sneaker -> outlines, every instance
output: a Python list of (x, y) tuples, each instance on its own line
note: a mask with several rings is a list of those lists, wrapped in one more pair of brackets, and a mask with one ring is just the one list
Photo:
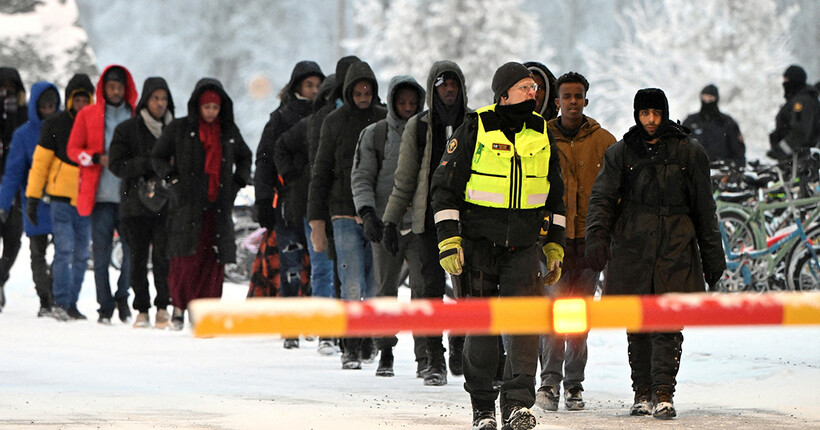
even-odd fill
[(150, 320), (148, 312), (138, 312), (137, 316), (133, 325), (134, 328), (151, 328)]
[(579, 387), (574, 387), (565, 390), (565, 408), (570, 411), (577, 411), (584, 410), (585, 406), (585, 403), (582, 397), (583, 388)]
[(98, 323), (102, 325), (112, 325), (111, 318), (107, 316), (101, 315), (100, 315), (98, 319)]
[(86, 316), (81, 313), (75, 305), (67, 309), (67, 313), (71, 320), (86, 320), (87, 318)]
[(119, 318), (123, 323), (129, 323), (131, 319), (131, 312), (129, 308), (127, 298), (117, 299), (117, 307)]
[(331, 339), (324, 338), (320, 338), (318, 345), (317, 350), (319, 354), (327, 356), (332, 355), (338, 352), (336, 347)]
[(376, 371), (376, 376), (389, 377), (394, 377), (393, 363), (394, 365), (394, 358), (393, 354), (392, 347), (384, 347), (380, 352), (380, 357), (377, 370)]
[(41, 307), (38, 312), (37, 315), (38, 319), (40, 317), (51, 317), (53, 316), (52, 312), (52, 308), (48, 307)]
[(655, 395), (656, 403), (652, 414), (654, 418), (664, 420), (669, 420), (676, 417), (676, 412), (672, 398), (673, 398), (673, 394), (664, 390), (656, 390)]
[(442, 386), (447, 384), (447, 371), (445, 361), (443, 355), (429, 360), (429, 365), (424, 376), (424, 385), (431, 386)]
[(177, 331), (182, 330), (184, 326), (184, 310), (176, 307), (174, 307), (173, 314), (171, 319), (170, 328)]
[(341, 357), (342, 369), (354, 370), (361, 369), (361, 362), (357, 351), (346, 350)]
[(536, 405), (547, 411), (557, 411), (558, 409), (560, 390), (558, 386), (542, 386), (537, 390), (535, 401)]
[(155, 323), (154, 328), (157, 329), (165, 329), (169, 327), (170, 321), (170, 316), (166, 309), (158, 309), (156, 313), (155, 319)]
[(299, 347), (299, 339), (297, 338), (286, 338), (284, 341), (284, 349), (298, 349)]
[(643, 416), (652, 414), (652, 409), (653, 409), (650, 391), (650, 387), (641, 387), (635, 390), (634, 402), (630, 410), (630, 415), (635, 416)]
[(63, 322), (69, 321), (71, 319), (67, 312), (65, 308), (59, 306), (55, 306), (52, 310), (52, 314), (51, 316), (55, 318), (57, 320)]
[(473, 419), (472, 430), (497, 430), (497, 422), (495, 413), (495, 409), (479, 409), (473, 408)]
[(427, 367), (428, 367), (427, 358), (419, 358), (417, 361), (417, 365), (416, 378), (423, 378), (426, 373)]
[(508, 428), (512, 430), (532, 430), (537, 424), (535, 416), (530, 409), (517, 402), (512, 402), (507, 405), (508, 416), (504, 428)]

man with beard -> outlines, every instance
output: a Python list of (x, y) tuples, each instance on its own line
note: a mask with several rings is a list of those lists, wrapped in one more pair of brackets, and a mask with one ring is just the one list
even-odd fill
[(701, 144), (708, 153), (710, 161), (722, 160), (734, 163), (742, 167), (745, 163), (745, 145), (739, 127), (732, 117), (721, 112), (718, 107), (719, 97), (718, 89), (715, 85), (711, 84), (703, 88), (700, 94), (701, 102), (701, 108), (699, 112), (689, 115), (682, 124), (692, 130), (691, 138)]
[[(606, 267), (604, 295), (658, 295), (668, 293), (704, 292), (704, 276), (710, 288), (718, 282), (726, 266), (721, 238), (717, 222), (715, 201), (712, 197), (708, 156), (702, 146), (688, 138), (688, 130), (670, 120), (668, 102), (663, 91), (656, 88), (638, 90), (634, 100), (634, 117), (636, 124), (617, 142), (605, 151), (603, 166), (593, 185), (586, 218), (585, 255), (590, 267), (597, 272)], [(658, 333), (627, 333), (629, 362), (631, 369), (632, 386), (635, 394), (630, 414), (635, 416), (652, 414), (657, 419), (673, 419), (676, 415), (673, 399), (681, 356), (683, 336), (680, 330)]]
[[(512, 62), (502, 65), (494, 74), (492, 82), (495, 104), (476, 110), (454, 133), (432, 178), (432, 201), (438, 236), (440, 265), (451, 275), (466, 273), (473, 296), (517, 297), (542, 295), (539, 253), (545, 253), (549, 272), (543, 277), (546, 284), (553, 284), (560, 278), (565, 238), (565, 214), (559, 157), (544, 118), (534, 112), (537, 87), (530, 71), (523, 64)], [(499, 394), (503, 424), (514, 430), (529, 430), (536, 426), (535, 414), (529, 409), (535, 402), (535, 382), (539, 345), (538, 335), (510, 335), (502, 334), (507, 357), (502, 385), (498, 391), (492, 387), (499, 360), (499, 346), (496, 336), (466, 336), (464, 348), (465, 390), (470, 394), (473, 412), (473, 429), (497, 429), (495, 401)], [(543, 225), (549, 215), (552, 225)]]
[(776, 128), (769, 136), (770, 144), (772, 149), (767, 152), (768, 156), (775, 159), (786, 159), (794, 152), (802, 153), (807, 151), (809, 147), (817, 147), (820, 142), (820, 105), (817, 90), (806, 84), (807, 78), (805, 70), (797, 65), (790, 65), (783, 74), (783, 85), (786, 102), (779, 111), (775, 119)]

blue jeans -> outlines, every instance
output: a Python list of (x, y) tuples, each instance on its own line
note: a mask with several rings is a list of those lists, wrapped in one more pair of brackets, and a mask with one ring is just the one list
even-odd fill
[(360, 300), (375, 296), (376, 285), (371, 244), (364, 234), (363, 228), (354, 219), (346, 218), (337, 218), (332, 221), (335, 243), (337, 266), (341, 283), (341, 299), (346, 300)]
[(52, 267), (54, 300), (56, 305), (66, 309), (76, 306), (80, 290), (83, 282), (89, 256), (89, 246), (91, 227), (91, 221), (89, 217), (80, 216), (75, 207), (65, 201), (52, 200), (50, 207), (53, 237), (55, 251)]
[[(326, 252), (315, 252), (311, 241), (307, 239), (308, 252), (309, 252), (311, 268), (311, 288), (313, 297), (326, 297), (333, 298), (335, 295), (333, 261), (329, 259)], [(306, 238), (310, 238), (312, 230), (308, 222), (307, 218), (304, 218), (304, 229)]]
[(304, 258), (306, 243), (306, 239), (304, 235), (304, 228), (285, 225), (287, 223), (281, 222), (275, 226), (276, 240), (279, 253), (280, 293), (280, 297), (297, 297), (302, 287), (302, 279), (301, 275), (304, 268)]
[[(92, 235), (92, 247), (97, 301), (100, 307), (98, 311), (101, 316), (111, 317), (115, 306), (115, 301), (127, 300), (129, 293), (130, 265), (130, 250), (125, 242), (124, 233), (121, 228), (118, 203), (96, 203), (91, 215)], [(113, 236), (115, 229), (119, 234), (123, 248), (123, 261), (120, 276), (118, 280), (116, 293), (112, 296), (109, 275), (109, 268), (111, 260)]]

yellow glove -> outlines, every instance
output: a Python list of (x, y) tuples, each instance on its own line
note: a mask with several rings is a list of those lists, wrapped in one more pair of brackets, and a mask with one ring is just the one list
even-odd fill
[(454, 275), (458, 275), (462, 273), (462, 269), (464, 262), (464, 254), (461, 245), (462, 238), (459, 236), (455, 236), (444, 240), (439, 243), (438, 246), (440, 252), (439, 257), (441, 267), (447, 272)]
[(553, 285), (560, 279), (562, 264), (564, 256), (564, 251), (562, 247), (554, 242), (550, 242), (543, 246), (542, 250), (547, 259), (547, 264), (548, 272), (546, 275), (544, 280), (546, 285)]

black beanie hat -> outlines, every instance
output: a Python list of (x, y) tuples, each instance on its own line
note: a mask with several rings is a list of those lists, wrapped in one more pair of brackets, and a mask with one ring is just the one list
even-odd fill
[(504, 93), (516, 83), (521, 80), (532, 76), (532, 72), (527, 67), (520, 63), (516, 62), (508, 62), (497, 69), (493, 77), (491, 86), (494, 96), (493, 103), (498, 103)]
[(59, 95), (54, 88), (49, 88), (43, 91), (37, 101), (37, 105), (38, 109), (40, 109), (49, 103), (53, 104), (58, 107), (59, 103)]
[(785, 71), (783, 75), (789, 82), (795, 82), (805, 86), (807, 77), (805, 70), (801, 67), (797, 65), (790, 65)]
[(719, 94), (718, 89), (714, 84), (710, 84), (705, 87), (701, 90), (701, 95), (706, 94), (714, 96), (717, 100), (715, 101), (719, 100)]
[(640, 110), (647, 109), (658, 109), (662, 111), (662, 118), (664, 122), (669, 119), (669, 112), (668, 101), (663, 90), (656, 88), (646, 88), (638, 91), (635, 96), (633, 105), (634, 111), (633, 115), (637, 125), (641, 126), (638, 114)]
[(126, 72), (121, 68), (116, 66), (110, 68), (105, 74), (103, 78), (103, 82), (114, 81), (121, 82), (124, 86), (127, 82)]

